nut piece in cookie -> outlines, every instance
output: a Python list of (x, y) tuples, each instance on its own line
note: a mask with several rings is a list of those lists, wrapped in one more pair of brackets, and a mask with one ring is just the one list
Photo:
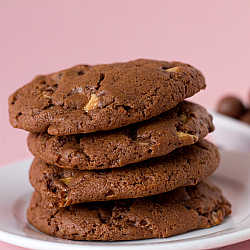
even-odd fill
[(97, 105), (98, 103), (98, 98), (96, 94), (91, 94), (91, 98), (90, 99), (83, 109), (87, 112), (90, 110), (94, 109)]

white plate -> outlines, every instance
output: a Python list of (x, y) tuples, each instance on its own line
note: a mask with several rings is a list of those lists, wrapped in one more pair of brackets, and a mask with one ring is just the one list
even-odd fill
[(233, 151), (250, 153), (250, 125), (247, 124), (238, 120), (221, 114), (214, 111), (208, 111), (212, 114), (213, 118), (213, 122), (215, 126), (215, 130), (213, 133), (209, 134), (209, 138), (211, 138), (214, 143), (223, 149)]
[(35, 249), (50, 249), (72, 250), (79, 249), (83, 250), (90, 249), (90, 250), (131, 249), (147, 250), (152, 249), (156, 250), (161, 249), (173, 249), (177, 250), (182, 249), (206, 249), (219, 247), (250, 239), (250, 155), (230, 152), (222, 152), (222, 161), (220, 166), (216, 173), (211, 177), (216, 184), (222, 188), (223, 192), (232, 204), (232, 214), (221, 224), (211, 228), (194, 231), (164, 239), (157, 239), (117, 242), (97, 242), (75, 241), (64, 240), (49, 236), (35, 230), (32, 226), (27, 223), (26, 216), (26, 211), (32, 191), (33, 191), (28, 181), (28, 171), (31, 160), (22, 161), (0, 168), (0, 174), (1, 178), (0, 185), (0, 240), (9, 243), (19, 246)]

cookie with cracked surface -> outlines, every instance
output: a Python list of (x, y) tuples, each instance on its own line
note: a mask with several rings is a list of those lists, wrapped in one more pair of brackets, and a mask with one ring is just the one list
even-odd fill
[(100, 170), (72, 170), (64, 169), (51, 165), (47, 164), (40, 160), (34, 159), (30, 169), (30, 182), (37, 192), (41, 194), (43, 198), (42, 204), (46, 207), (51, 207), (55, 206), (64, 207), (73, 204), (85, 202), (114, 200), (132, 198), (136, 198), (148, 196), (166, 192), (182, 186), (193, 185), (209, 176), (215, 171), (219, 164), (219, 154), (217, 148), (211, 143), (201, 139), (200, 141), (192, 145), (180, 148), (162, 157), (154, 158), (141, 162), (132, 164), (119, 168)]
[(20, 128), (32, 132), (42, 132), (46, 131), (50, 134), (55, 135), (65, 135), (94, 132), (102, 130), (110, 130), (148, 119), (166, 111), (174, 107), (184, 99), (193, 95), (205, 87), (205, 80), (201, 72), (190, 65), (178, 62), (167, 62), (141, 59), (130, 62), (91, 66), (85, 65), (81, 65), (52, 74), (37, 77), (31, 82), (18, 90), (9, 97), (9, 110), (10, 122), (13, 127)]
[(56, 136), (50, 135), (46, 132), (40, 133), (30, 133), (28, 137), (28, 145), (30, 150), (34, 156), (46, 162), (63, 168), (84, 170), (114, 168), (145, 160), (154, 157), (165, 155), (177, 148), (195, 143), (200, 139), (204, 137), (210, 132), (214, 130), (212, 122), (212, 117), (207, 113), (206, 109), (197, 104), (185, 101), (183, 101), (174, 108), (158, 116), (145, 121), (110, 131), (102, 131), (94, 133), (63, 136)]
[(124, 240), (133, 240), (155, 238), (164, 238), (197, 229), (206, 228), (217, 225), (223, 222), (224, 217), (231, 213), (231, 206), (221, 192), (211, 181), (205, 180), (194, 186), (181, 187), (169, 192), (154, 196), (143, 198), (104, 202), (86, 203), (75, 205), (71, 205), (65, 208), (44, 208), (41, 204), (41, 197), (39, 193), (34, 193), (32, 197), (30, 205), (27, 212), (28, 221), (34, 226), (41, 231), (64, 239), (81, 240), (115, 241)]

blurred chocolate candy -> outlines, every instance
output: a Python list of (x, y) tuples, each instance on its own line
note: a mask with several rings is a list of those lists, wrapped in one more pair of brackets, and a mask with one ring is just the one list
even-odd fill
[(250, 124), (250, 109), (249, 109), (242, 115), (241, 115), (239, 119), (244, 122)]
[(245, 108), (241, 100), (236, 97), (232, 96), (227, 96), (223, 98), (222, 98), (218, 104), (217, 111), (222, 114), (238, 119), (241, 115), (245, 113)]

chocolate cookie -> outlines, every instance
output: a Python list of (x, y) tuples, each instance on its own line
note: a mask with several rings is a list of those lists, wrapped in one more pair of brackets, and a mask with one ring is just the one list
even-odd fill
[(197, 184), (197, 182), (202, 180), (212, 174), (218, 166), (219, 162), (219, 154), (216, 147), (212, 144), (202, 139), (202, 140), (193, 145), (180, 148), (167, 155), (157, 158), (153, 158), (142, 162), (131, 164), (125, 167), (102, 170), (72, 170), (64, 169), (51, 165), (49, 165), (40, 160), (35, 159), (30, 169), (30, 184), (43, 196), (43, 205), (51, 207), (56, 206), (62, 207), (77, 203), (97, 201), (115, 200), (122, 199), (143, 197), (157, 194), (169, 191), (178, 187)]
[(13, 127), (24, 129), (33, 132), (41, 132), (48, 131), (49, 134), (56, 135), (66, 135), (93, 132), (103, 130), (108, 130), (117, 128), (137, 122), (145, 120), (164, 112), (174, 107), (184, 99), (193, 95), (205, 87), (205, 81), (202, 73), (190, 65), (178, 62), (167, 62), (141, 59), (124, 63), (119, 63), (107, 65), (99, 65), (95, 66), (81, 65), (52, 74), (37, 77), (31, 82), (18, 90), (9, 97), (9, 108), (10, 122)]
[(164, 238), (197, 229), (206, 228), (219, 224), (223, 221), (224, 217), (231, 213), (231, 206), (223, 196), (220, 190), (210, 182), (206, 180), (194, 186), (182, 187), (166, 193), (145, 198), (103, 202), (89, 203), (74, 205), (64, 208), (44, 208), (41, 204), (41, 197), (38, 193), (34, 193), (29, 207), (27, 213), (28, 221), (42, 232), (62, 238), (76, 240), (90, 240), (109, 241), (130, 240), (154, 238)]
[(154, 157), (158, 157), (167, 154), (177, 148), (195, 143), (200, 139), (204, 137), (210, 132), (214, 130), (211, 117), (204, 108), (199, 105), (184, 101), (174, 108), (149, 120), (111, 131), (103, 131), (90, 134), (84, 134), (64, 136), (54, 136), (50, 135), (46, 132), (40, 133), (30, 133), (28, 139), (28, 146), (33, 155), (47, 163), (56, 165), (63, 168), (84, 170), (89, 169), (102, 169), (120, 167)]

